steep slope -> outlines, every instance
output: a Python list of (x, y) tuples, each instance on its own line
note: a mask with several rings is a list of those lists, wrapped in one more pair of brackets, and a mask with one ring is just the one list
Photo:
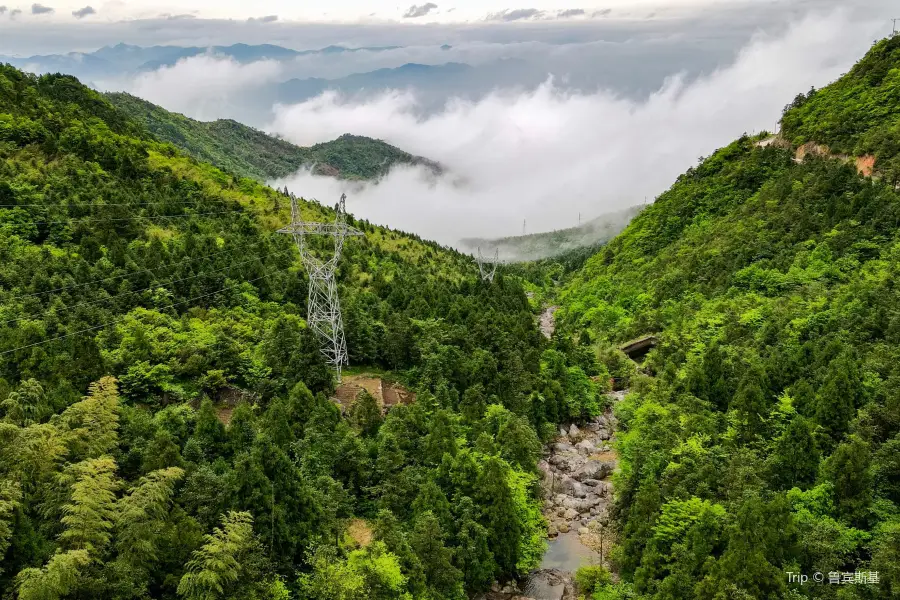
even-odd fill
[(312, 167), (315, 173), (349, 179), (375, 179), (387, 173), (396, 164), (425, 165), (436, 172), (440, 172), (440, 166), (426, 159), (414, 156), (384, 142), (361, 136), (345, 135), (333, 141), (302, 148), (231, 120), (201, 122), (166, 110), (149, 102), (125, 93), (110, 93), (105, 96), (118, 109), (146, 127), (157, 138), (172, 143), (200, 161), (209, 162), (228, 172), (262, 181), (284, 177), (292, 174), (305, 165)]
[[(631, 384), (633, 392), (619, 405), (621, 470), (615, 482), (621, 539), (616, 559), (625, 583), (605, 588), (596, 597), (624, 597), (627, 588), (642, 598), (755, 598), (834, 597), (832, 586), (791, 583), (786, 573), (878, 572), (877, 580), (840, 591), (853, 598), (889, 598), (900, 592), (900, 462), (900, 287), (900, 195), (889, 178), (864, 178), (845, 160), (809, 155), (799, 163), (794, 150), (745, 137), (718, 151), (685, 174), (580, 270), (561, 292), (560, 324), (565, 333), (595, 340), (615, 376), (622, 362), (614, 346), (637, 336), (656, 334), (658, 343)], [(890, 161), (888, 146), (872, 147), (869, 141), (891, 137), (900, 100), (887, 91), (900, 72), (900, 37), (880, 42), (846, 77), (789, 108), (783, 119), (784, 136), (798, 144), (813, 140), (841, 153), (879, 152), (879, 164)]]
[(874, 159), (865, 168), (872, 168), (892, 183), (900, 182), (900, 144), (896, 143), (900, 135), (900, 72), (897, 68), (900, 57), (900, 37), (895, 36), (881, 41), (845, 76), (825, 89), (798, 95), (788, 109), (782, 121), (782, 135), (797, 146), (809, 142), (826, 145), (831, 152)]
[[(0, 65), (0, 402), (0, 596), (28, 600), (51, 597), (118, 598), (460, 598), (534, 566), (541, 558), (545, 527), (534, 491), (540, 438), (555, 430), (554, 421), (597, 415), (599, 386), (568, 355), (546, 346), (519, 282), (505, 276), (483, 285), (469, 257), (408, 235), (350, 218), (366, 235), (347, 242), (337, 277), (352, 364), (387, 371), (417, 393), (415, 405), (396, 407), (385, 417), (371, 396), (358, 396), (347, 420), (327, 398), (334, 385), (312, 332), (305, 325), (307, 285), (295, 245), (276, 230), (289, 220), (289, 197), (248, 179), (227, 174), (154, 139), (147, 131), (70, 76), (30, 76)], [(299, 199), (299, 209), (307, 219), (332, 220), (332, 210)], [(309, 248), (330, 252), (328, 240), (313, 239)]]

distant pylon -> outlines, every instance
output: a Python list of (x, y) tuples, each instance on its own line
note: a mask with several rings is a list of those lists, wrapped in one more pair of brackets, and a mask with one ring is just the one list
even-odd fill
[(478, 265), (482, 281), (492, 282), (496, 273), (497, 267), (499, 263), (499, 248), (495, 249), (495, 256), (493, 261), (485, 260), (481, 253), (480, 246), (477, 249), (477, 256), (476, 261)]
[[(363, 236), (363, 232), (346, 224), (345, 194), (343, 194), (335, 208), (336, 214), (334, 223), (327, 223), (303, 221), (296, 197), (291, 196), (291, 224), (279, 230), (279, 232), (293, 235), (309, 279), (307, 324), (322, 340), (322, 351), (327, 361), (335, 370), (338, 382), (341, 382), (341, 368), (349, 362), (336, 284), (334, 276), (346, 236)], [(305, 244), (305, 237), (311, 235), (326, 235), (334, 238), (334, 252), (330, 260), (324, 261), (314, 256)]]

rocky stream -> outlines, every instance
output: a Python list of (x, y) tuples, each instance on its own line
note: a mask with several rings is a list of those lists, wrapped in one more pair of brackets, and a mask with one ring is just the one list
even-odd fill
[[(612, 486), (610, 478), (617, 464), (611, 445), (615, 432), (615, 420), (610, 410), (595, 420), (579, 428), (574, 424), (559, 430), (557, 438), (545, 448), (545, 457), (537, 464), (542, 474), (542, 486), (544, 497), (544, 515), (548, 522), (548, 548), (540, 568), (533, 572), (522, 582), (512, 582), (504, 586), (495, 585), (491, 592), (478, 596), (475, 600), (575, 600), (577, 596), (573, 581), (574, 573), (580, 566), (606, 563), (613, 536), (609, 515), (609, 507), (612, 501)], [(612, 392), (613, 402), (621, 400), (625, 392)]]

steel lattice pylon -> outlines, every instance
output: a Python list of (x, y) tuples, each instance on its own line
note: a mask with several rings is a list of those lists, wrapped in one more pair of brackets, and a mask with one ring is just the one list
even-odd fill
[[(303, 221), (296, 198), (291, 196), (291, 224), (279, 230), (280, 233), (291, 234), (295, 240), (309, 279), (307, 324), (323, 341), (322, 351), (328, 363), (335, 369), (338, 383), (341, 379), (341, 368), (348, 363), (348, 356), (337, 289), (334, 276), (346, 236), (364, 235), (362, 231), (346, 224), (345, 195), (343, 193), (336, 207), (336, 215), (334, 223), (327, 223)], [(324, 261), (314, 256), (306, 246), (305, 238), (310, 235), (326, 235), (334, 238), (334, 254), (329, 260)]]
[(499, 248), (495, 249), (495, 256), (493, 260), (486, 260), (481, 253), (480, 247), (478, 247), (476, 261), (478, 265), (482, 281), (493, 282), (497, 267), (500, 262), (499, 257)]

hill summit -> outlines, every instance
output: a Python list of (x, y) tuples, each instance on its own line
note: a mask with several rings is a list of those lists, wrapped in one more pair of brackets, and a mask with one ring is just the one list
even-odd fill
[(412, 155), (382, 141), (362, 136), (346, 134), (335, 140), (304, 148), (229, 119), (207, 122), (199, 121), (166, 110), (159, 106), (125, 93), (110, 93), (105, 96), (113, 105), (139, 123), (160, 140), (170, 142), (198, 160), (211, 163), (226, 171), (261, 181), (267, 181), (290, 176), (303, 166), (310, 167), (315, 174), (350, 179), (376, 179), (388, 173), (394, 165), (421, 165), (438, 175), (442, 170), (440, 165), (427, 159)]

